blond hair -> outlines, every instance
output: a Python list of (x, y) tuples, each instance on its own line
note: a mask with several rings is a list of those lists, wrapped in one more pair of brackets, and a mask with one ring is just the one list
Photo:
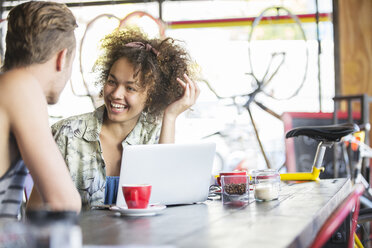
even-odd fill
[(75, 17), (66, 5), (53, 2), (35, 1), (31, 1), (16, 6), (9, 12), (8, 19), (8, 27), (6, 37), (6, 49), (3, 70), (5, 71), (13, 68), (26, 66), (43, 63), (47, 61), (57, 52), (66, 48), (68, 49), (67, 57), (69, 58), (74, 50), (76, 45), (74, 30), (77, 26)]

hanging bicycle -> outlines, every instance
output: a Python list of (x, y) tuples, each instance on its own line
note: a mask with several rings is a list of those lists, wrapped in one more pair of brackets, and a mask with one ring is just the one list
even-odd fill
[[(232, 99), (232, 104), (239, 108), (245, 108), (248, 112), (260, 150), (265, 160), (267, 168), (271, 168), (272, 166), (265, 152), (251, 109), (251, 102), (260, 108), (281, 121), (280, 115), (255, 98), (261, 93), (276, 100), (288, 100), (296, 96), (300, 91), (303, 86), (307, 76), (309, 55), (306, 36), (300, 20), (290, 11), (283, 7), (276, 6), (265, 9), (253, 22), (248, 39), (248, 43), (250, 71), (248, 74), (252, 79), (251, 83), (254, 90), (251, 93), (224, 97), (217, 93), (210, 83), (205, 79), (200, 80), (205, 82), (209, 88), (219, 100), (228, 99)], [(237, 165), (236, 169), (242, 169), (243, 160)], [(245, 99), (243, 105), (241, 98)]]

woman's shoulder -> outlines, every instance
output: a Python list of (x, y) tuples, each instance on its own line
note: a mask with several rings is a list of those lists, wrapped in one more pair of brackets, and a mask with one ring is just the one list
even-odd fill
[(63, 126), (70, 124), (82, 122), (80, 121), (87, 121), (91, 120), (94, 116), (94, 112), (87, 112), (89, 113), (85, 113), (68, 117), (61, 120), (52, 125), (52, 127)]
[(133, 138), (132, 143), (144, 144), (157, 143), (159, 138), (161, 127), (161, 122), (157, 120), (149, 121), (145, 119), (147, 118), (142, 118), (145, 116), (142, 116), (136, 126), (132, 131), (130, 136)]
[(71, 132), (76, 134), (77, 130), (80, 132), (87, 127), (95, 123), (96, 123), (95, 111), (91, 112), (90, 112), (78, 115), (72, 116), (69, 117), (61, 120), (52, 125), (52, 130), (53, 134), (57, 133), (58, 132), (63, 132), (63, 133), (67, 132)]
[(161, 126), (161, 121), (158, 119), (151, 116), (147, 116), (146, 114), (142, 114), (140, 117), (138, 122), (136, 126), (137, 129), (145, 130), (147, 131), (159, 129)]

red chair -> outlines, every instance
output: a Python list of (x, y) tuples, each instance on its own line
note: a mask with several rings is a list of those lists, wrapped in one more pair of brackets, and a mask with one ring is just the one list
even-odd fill
[(365, 189), (362, 184), (356, 184), (353, 188), (352, 192), (347, 196), (334, 212), (326, 221), (318, 233), (314, 241), (310, 247), (313, 248), (319, 248), (323, 246), (331, 237), (333, 233), (337, 230), (347, 217), (352, 212), (351, 226), (349, 235), (348, 246), (346, 246), (350, 248), (354, 247), (354, 235), (356, 228), (358, 219), (359, 209), (359, 198), (363, 193)]

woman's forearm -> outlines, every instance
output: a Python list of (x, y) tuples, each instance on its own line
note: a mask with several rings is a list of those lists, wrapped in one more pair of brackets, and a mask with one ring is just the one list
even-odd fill
[(175, 143), (175, 126), (176, 118), (174, 117), (169, 116), (166, 114), (164, 114), (162, 124), (160, 136), (159, 140), (159, 144), (166, 144)]

